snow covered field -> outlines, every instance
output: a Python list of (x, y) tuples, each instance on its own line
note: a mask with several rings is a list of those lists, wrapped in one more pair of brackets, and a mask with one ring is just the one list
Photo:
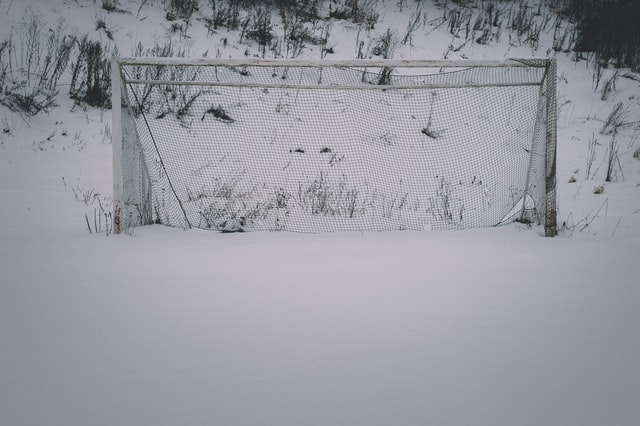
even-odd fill
[[(563, 53), (558, 55), (560, 112), (558, 166), (560, 221), (566, 225), (557, 239), (542, 238), (542, 230), (519, 225), (462, 231), (309, 234), (265, 233), (228, 234), (154, 226), (135, 229), (133, 235), (105, 236), (106, 225), (93, 218), (99, 201), (108, 205), (111, 189), (110, 113), (74, 107), (62, 88), (57, 108), (26, 120), (0, 106), (0, 121), (9, 131), (0, 135), (0, 425), (363, 425), (632, 426), (640, 423), (640, 268), (640, 160), (632, 156), (639, 147), (640, 87), (638, 81), (620, 76), (611, 98), (604, 102), (593, 88), (592, 67)], [(136, 18), (139, 1), (121, 2), (132, 14), (108, 14), (92, 1), (46, 1), (0, 2), (0, 19), (4, 33), (19, 22), (26, 4), (36, 5), (51, 23), (63, 15), (70, 27), (95, 34), (96, 15), (118, 30), (116, 38), (126, 53), (133, 39), (158, 37), (165, 22), (159, 7), (146, 6)], [(440, 58), (452, 41), (446, 29), (427, 26), (413, 35), (413, 45), (399, 48), (396, 57)], [(615, 182), (604, 182), (609, 136), (598, 133), (617, 101), (628, 107), (628, 124), (617, 134), (619, 165)], [(546, 47), (509, 46), (506, 40), (487, 46), (470, 44), (454, 54), (474, 58), (546, 55)], [(234, 32), (207, 37), (201, 23), (194, 23), (188, 41), (194, 57), (225, 37), (231, 41), (225, 51), (240, 57), (245, 49)], [(357, 29), (334, 22), (331, 39), (338, 57), (353, 57)], [(376, 31), (407, 26), (394, 2), (388, 2)], [(102, 233), (88, 233), (85, 215), (94, 231), (97, 223)], [(593, 188), (602, 184), (605, 192), (594, 194)], [(603, 82), (615, 71), (604, 70)], [(596, 155), (587, 178), (591, 153)]]

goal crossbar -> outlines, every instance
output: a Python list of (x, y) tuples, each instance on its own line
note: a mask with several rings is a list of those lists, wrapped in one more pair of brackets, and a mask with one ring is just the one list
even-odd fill
[[(413, 89), (420, 87), (427, 89), (466, 88), (495, 87), (540, 86), (541, 82), (522, 82), (500, 83), (487, 84), (481, 83), (437, 84), (424, 84), (419, 86), (413, 85), (393, 85), (393, 86), (377, 84), (359, 85), (327, 85), (281, 84), (251, 83), (244, 84), (238, 83), (206, 82), (198, 82), (198, 86), (209, 87), (249, 87), (268, 88), (291, 89), (309, 89), (348, 90), (370, 90)], [(151, 80), (127, 79), (126, 83), (132, 85), (163, 85), (186, 86), (192, 86), (194, 82), (163, 80)]]

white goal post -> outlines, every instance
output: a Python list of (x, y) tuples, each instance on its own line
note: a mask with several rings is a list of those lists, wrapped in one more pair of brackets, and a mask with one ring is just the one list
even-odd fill
[(344, 230), (451, 229), (496, 226), (518, 221), (543, 225), (546, 237), (557, 235), (556, 178), (556, 59), (460, 60), (301, 60), (145, 58), (113, 58), (112, 69), (114, 232), (119, 233), (133, 227), (153, 223), (222, 231), (283, 230), (302, 232), (319, 232)]

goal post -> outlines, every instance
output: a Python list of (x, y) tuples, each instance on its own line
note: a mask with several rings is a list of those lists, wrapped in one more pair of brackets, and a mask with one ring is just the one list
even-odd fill
[(546, 113), (545, 156), (545, 214), (544, 218), (545, 236), (550, 237), (556, 236), (558, 232), (557, 227), (557, 178), (556, 174), (557, 152), (557, 91), (556, 87), (557, 81), (557, 63), (555, 59), (546, 60), (544, 86), (542, 86), (546, 92)]
[(136, 122), (127, 97), (123, 92), (123, 81), (118, 60), (112, 60), (112, 140), (113, 162), (113, 225), (114, 233), (118, 234), (131, 228), (152, 223), (151, 196), (151, 183), (145, 162), (145, 153), (140, 143)]
[(145, 58), (113, 58), (113, 104), (114, 233), (151, 223), (222, 231), (283, 230), (302, 232), (319, 232), (345, 230), (454, 229), (496, 226), (518, 221), (543, 225), (546, 237), (557, 235), (556, 178), (556, 59), (462, 60), (300, 60)]

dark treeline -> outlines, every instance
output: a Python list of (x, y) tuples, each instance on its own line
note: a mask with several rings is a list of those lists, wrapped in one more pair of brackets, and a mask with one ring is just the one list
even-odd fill
[(616, 66), (629, 67), (636, 71), (640, 71), (640, 0), (557, 0), (560, 12), (574, 21), (577, 26), (578, 37), (574, 49), (579, 52), (594, 52), (596, 60), (605, 65), (612, 61)]

